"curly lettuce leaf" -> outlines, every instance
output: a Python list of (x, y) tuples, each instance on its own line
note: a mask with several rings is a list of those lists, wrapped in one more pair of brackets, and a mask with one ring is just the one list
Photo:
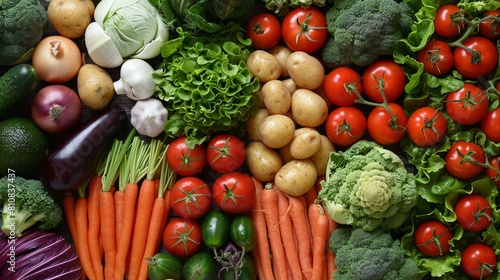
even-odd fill
[(166, 43), (163, 47), (161, 53), (163, 60), (158, 69), (152, 74), (157, 85), (155, 95), (166, 103), (170, 116), (164, 127), (167, 136), (172, 137), (186, 136), (188, 145), (200, 144), (211, 137), (214, 133), (222, 131), (230, 131), (236, 134), (243, 135), (244, 125), (247, 119), (257, 111), (259, 103), (258, 95), (254, 94), (259, 89), (259, 82), (251, 73), (246, 64), (246, 60), (250, 54), (249, 46), (250, 42), (243, 38), (243, 29), (236, 25), (232, 25), (216, 36), (195, 36), (178, 29), (179, 37)]
[[(406, 228), (406, 232), (401, 239), (401, 243), (405, 251), (405, 254), (418, 263), (420, 268), (419, 279), (421, 279), (428, 275), (445, 279), (470, 279), (462, 271), (460, 267), (460, 252), (464, 250), (466, 246), (473, 242), (482, 242), (492, 247), (497, 253), (500, 252), (500, 234), (497, 229), (500, 225), (500, 211), (497, 206), (498, 202), (498, 189), (494, 186), (489, 178), (482, 178), (472, 182), (464, 188), (455, 190), (446, 195), (444, 203), (438, 204), (422, 201), (418, 205), (413, 212)], [(492, 209), (493, 217), (493, 223), (484, 231), (479, 234), (465, 230), (456, 223), (456, 214), (453, 208), (456, 202), (461, 196), (472, 193), (484, 196), (489, 202)], [(428, 257), (419, 251), (414, 242), (414, 237), (415, 231), (419, 224), (428, 220), (436, 220), (444, 223), (448, 225), (454, 234), (451, 242), (450, 253), (439, 257)], [(498, 271), (494, 271), (492, 279), (498, 278)]]

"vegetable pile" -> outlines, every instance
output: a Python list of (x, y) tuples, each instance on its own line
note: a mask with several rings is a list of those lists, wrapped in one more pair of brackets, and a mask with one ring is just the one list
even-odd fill
[[(416, 0), (313, 1), (297, 0), (227, 1), (129, 0), (125, 1), (54, 0), (46, 3), (30, 1), (0, 1), (0, 66), (1, 149), (10, 156), (1, 158), (0, 196), (3, 200), (0, 243), (10, 242), (1, 252), (0, 278), (111, 279), (444, 279), (495, 279), (499, 278), (500, 178), (500, 62), (500, 1)], [(11, 37), (27, 32), (18, 22), (29, 23), (31, 35), (21, 45)], [(27, 244), (34, 244), (33, 251), (26, 252)]]

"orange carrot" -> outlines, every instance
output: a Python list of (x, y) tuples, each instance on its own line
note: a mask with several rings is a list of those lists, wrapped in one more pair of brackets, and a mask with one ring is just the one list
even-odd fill
[(302, 279), (302, 273), (300, 268), (300, 264), (298, 259), (297, 250), (296, 246), (292, 243), (295, 243), (295, 240), (292, 221), (289, 212), (289, 205), (288, 198), (283, 192), (278, 192), (278, 213), (280, 217), (279, 225), (280, 229), (281, 238), (284, 248), (285, 254), (292, 278), (293, 279)]
[(140, 267), (145, 248), (151, 216), (152, 208), (155, 198), (155, 190), (154, 181), (146, 179), (142, 182), (139, 193), (137, 204), (136, 218), (133, 233), (128, 275), (127, 279), (134, 280), (138, 279)]
[(252, 250), (255, 262), (259, 262), (260, 268), (261, 266), (262, 275), (259, 275), (258, 279), (274, 279), (271, 262), (271, 258), (268, 237), (267, 239), (268, 234), (266, 222), (264, 213), (262, 207), (261, 196), (263, 189), (262, 183), (253, 177), (252, 178), (254, 183), (256, 194), (256, 201), (252, 209), (251, 213), (251, 217), (253, 222), (256, 229), (257, 238), (257, 242), (256, 249)]
[(302, 203), (298, 197), (289, 196), (290, 211), (290, 215), (292, 219), (292, 223), (294, 227), (294, 231), (297, 235), (298, 249), (298, 253), (300, 265), (303, 273), (306, 279), (310, 279), (312, 275), (311, 248), (311, 238), (307, 219), (306, 218), (306, 211)]
[(80, 261), (82, 268), (85, 272), (86, 276), (90, 279), (95, 279), (95, 276), (90, 257), (90, 255), (87, 236), (88, 232), (88, 203), (87, 198), (83, 197), (79, 197), (76, 202), (75, 209), (75, 215), (76, 229), (78, 233), (76, 243), (77, 243), (78, 253)]
[[(102, 185), (101, 191), (99, 195), (99, 201), (101, 220), (101, 235), (104, 254), (104, 271), (105, 279), (115, 279), (116, 260), (117, 254), (116, 212), (114, 198), (114, 194), (116, 191), (115, 183), (119, 176), (126, 162), (125, 158), (131, 146), (136, 130), (132, 129), (124, 142), (118, 139), (115, 139), (109, 152), (106, 157), (104, 162), (101, 181)], [(126, 225), (123, 222), (122, 227)]]
[(314, 236), (315, 232), (314, 234), (315, 227), (320, 213), (320, 207), (321, 207), (317, 202), (315, 203), (309, 204), (308, 208), (307, 217), (309, 222), (309, 226), (311, 230), (311, 236)]
[(158, 242), (161, 238), (162, 229), (161, 224), (163, 218), (163, 214), (165, 210), (165, 205), (164, 198), (158, 196), (154, 201), (150, 221), (149, 228), (147, 236), (146, 244), (139, 272), (139, 280), (147, 280), (148, 276), (148, 259), (154, 256), (158, 250), (157, 246)]
[(103, 246), (105, 263), (104, 270), (105, 279), (114, 279), (114, 274), (116, 258), (116, 248), (115, 219), (114, 198), (112, 193), (108, 191), (101, 191), (99, 198), (100, 209), (101, 225), (101, 230), (102, 244)]
[(304, 195), (307, 205), (310, 205), (314, 203), (317, 198), (317, 192), (315, 187), (312, 187), (309, 191), (304, 194)]
[(323, 272), (326, 267), (326, 256), (325, 252), (328, 241), (329, 218), (324, 212), (320, 205), (312, 205), (310, 206), (317, 209), (312, 211), (318, 211), (317, 220), (315, 224), (314, 229), (312, 253), (313, 257), (312, 266), (312, 273), (311, 280), (321, 280), (323, 276)]
[(94, 174), (96, 175), (91, 176), (88, 186), (88, 217), (89, 221), (88, 232), (88, 240), (90, 255), (91, 260), (95, 275), (95, 279), (100, 280), (104, 279), (101, 249), (100, 234), (100, 224), (99, 201), (99, 195), (102, 185), (101, 180), (102, 176)]
[(75, 250), (78, 252), (77, 232), (76, 225), (75, 208), (76, 200), (73, 194), (69, 193), (70, 194), (66, 194), (63, 198), (62, 205), (63, 203), (63, 209), (68, 226), (71, 236), (74, 241)]
[[(287, 262), (281, 239), (281, 235), (279, 229), (278, 202), (278, 190), (272, 189), (270, 185), (266, 185), (266, 187), (262, 190), (261, 195), (261, 201), (267, 227), (269, 241), (275, 266), (275, 279), (288, 279), (287, 274), (286, 262)], [(289, 242), (286, 240), (285, 244)]]
[(120, 242), (121, 235), (120, 235), (123, 223), (124, 199), (124, 192), (119, 190), (114, 192), (115, 213), (115, 230), (117, 246)]
[(129, 250), (133, 229), (135, 212), (136, 208), (136, 203), (139, 191), (138, 184), (129, 183), (125, 188), (123, 199), (123, 210), (121, 219), (122, 221), (121, 231), (116, 235), (121, 237), (117, 241), (116, 252), (115, 279), (124, 279), (125, 272), (127, 263), (127, 257)]

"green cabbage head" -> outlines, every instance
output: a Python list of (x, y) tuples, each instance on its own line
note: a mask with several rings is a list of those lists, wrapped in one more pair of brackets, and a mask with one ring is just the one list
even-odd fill
[(322, 183), (322, 189), (318, 196), (323, 202), (328, 212), (335, 221), (341, 224), (351, 225), (356, 228), (361, 228), (366, 231), (372, 231), (378, 228), (385, 230), (393, 229), (401, 226), (409, 215), (412, 208), (417, 204), (417, 190), (414, 176), (406, 170), (404, 163), (395, 153), (371, 141), (361, 140), (353, 145), (345, 151), (331, 152), (325, 180)]
[(94, 15), (95, 22), (92, 22), (87, 28), (85, 34), (85, 42), (90, 57), (96, 64), (107, 68), (111, 68), (120, 66), (126, 58), (150, 59), (159, 55), (162, 46), (168, 39), (168, 28), (166, 28), (163, 18), (156, 8), (147, 0), (102, 0), (96, 7)]

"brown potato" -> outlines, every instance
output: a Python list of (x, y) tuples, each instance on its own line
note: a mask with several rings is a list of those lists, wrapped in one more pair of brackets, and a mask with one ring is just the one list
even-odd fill
[(273, 181), (277, 172), (282, 166), (282, 162), (278, 152), (270, 148), (262, 142), (252, 142), (247, 145), (246, 150), (246, 163), (249, 169), (251, 174), (258, 180), (262, 182), (266, 182)]
[(321, 86), (323, 82), (325, 74), (324, 68), (320, 61), (314, 57), (304, 52), (300, 51), (296, 51), (289, 55), (287, 62), (287, 66), (288, 72), (290, 76), (294, 81), (299, 88), (303, 88), (313, 90)]
[(267, 82), (266, 82), (262, 88), (262, 98), (266, 108), (270, 114), (286, 114), (290, 109), (292, 99), (291, 94), (286, 87), (284, 83), (280, 80), (272, 80)]
[(316, 169), (313, 163), (309, 159), (305, 159), (299, 160), (295, 159), (283, 165), (276, 174), (274, 181), (277, 188), (286, 194), (293, 196), (298, 196), (302, 195), (306, 193), (315, 185), (317, 177)]
[(288, 70), (286, 65), (287, 61), (288, 58), (293, 51), (289, 48), (286, 46), (280, 45), (278, 45), (268, 50), (268, 52), (276, 57), (280, 64), (281, 68), (281, 77), (289, 77), (289, 75)]
[(262, 123), (265, 118), (270, 115), (267, 109), (263, 108), (259, 109), (255, 115), (250, 117), (246, 122), (246, 130), (250, 138), (254, 141), (261, 141), (261, 137), (260, 132), (259, 130)]
[(290, 153), (293, 158), (298, 159), (305, 159), (310, 157), (316, 153), (320, 149), (321, 145), (321, 135), (316, 131), (305, 131), (298, 134), (292, 141), (290, 145)]
[(275, 80), (279, 78), (281, 74), (281, 67), (276, 57), (269, 53), (265, 51), (261, 50), (256, 50), (250, 54), (247, 60), (247, 65), (250, 71), (254, 77), (258, 78), (261, 83), (266, 82), (271, 80)]
[(87, 26), (91, 23), (94, 10), (93, 6), (94, 6), (93, 2), (89, 0), (81, 1), (83, 0), (51, 0), (47, 8), (47, 15), (50, 22), (53, 27), (59, 34), (68, 38), (78, 38), (84, 35)]
[(90, 109), (97, 111), (101, 110), (109, 104), (115, 95), (114, 87), (112, 79), (108, 72), (94, 64), (85, 64), (79, 70), (77, 78), (77, 83), (78, 93), (83, 104)]
[(321, 141), (319, 150), (309, 158), (312, 161), (316, 168), (318, 176), (322, 176), (326, 175), (326, 171), (328, 163), (329, 158), (331, 153), (336, 151), (336, 147), (335, 146), (327, 136), (323, 135), (320, 136)]
[(269, 147), (278, 149), (282, 147), (291, 142), (294, 137), (295, 125), (292, 119), (285, 115), (276, 114), (270, 115), (263, 120), (259, 129), (261, 137), (261, 141)]
[(291, 110), (294, 121), (301, 126), (310, 127), (317, 127), (323, 123), (326, 119), (328, 115), (328, 107), (324, 99), (313, 91), (306, 89), (297, 89), (292, 95), (292, 99)]

